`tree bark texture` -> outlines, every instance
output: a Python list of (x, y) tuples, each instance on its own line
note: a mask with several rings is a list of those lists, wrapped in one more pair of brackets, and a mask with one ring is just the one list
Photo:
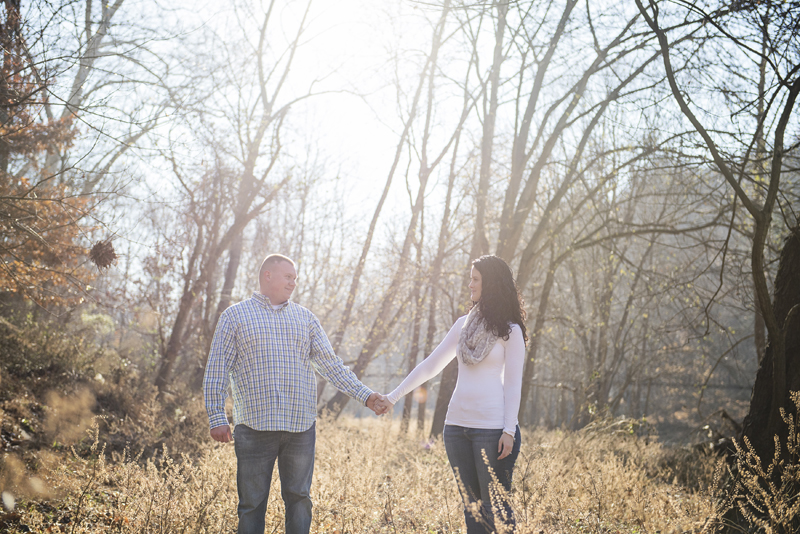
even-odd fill
[(451, 397), (456, 385), (458, 374), (457, 359), (453, 359), (445, 368), (442, 373), (442, 377), (440, 383), (440, 390), (437, 399), (432, 420), (432, 426), (430, 434), (430, 438), (436, 438), (442, 436), (445, 418)]
[[(743, 428), (743, 436), (748, 438), (762, 460), (770, 459), (774, 453), (774, 436), (778, 436), (784, 444), (789, 430), (778, 415), (772, 413), (774, 406), (783, 407), (789, 414), (797, 411), (790, 402), (789, 391), (800, 391), (800, 227), (795, 227), (785, 242), (780, 258), (775, 284), (773, 311), (785, 334), (785, 367), (775, 363), (773, 338), (769, 340), (764, 357), (759, 366), (751, 398), (749, 413), (744, 419)], [(786, 388), (782, 391), (775, 391), (773, 386), (775, 373), (781, 373), (785, 378)]]

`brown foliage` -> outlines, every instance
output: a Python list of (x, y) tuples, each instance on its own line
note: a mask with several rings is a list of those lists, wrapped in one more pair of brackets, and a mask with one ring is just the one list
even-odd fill
[(86, 249), (78, 243), (85, 233), (79, 222), (87, 213), (89, 206), (86, 198), (70, 198), (67, 185), (48, 186), (41, 184), (33, 188), (25, 178), (13, 182), (6, 177), (0, 185), (0, 261), (0, 291), (16, 294), (35, 300), (41, 305), (74, 303), (78, 300), (86, 282), (91, 280), (95, 274), (86, 266)]
[(0, 19), (0, 44), (2, 59), (0, 76), (0, 291), (35, 300), (40, 306), (73, 304), (78, 301), (93, 273), (84, 266), (86, 251), (79, 243), (91, 229), (82, 227), (81, 222), (92, 208), (87, 198), (76, 196), (68, 185), (66, 174), (53, 175), (51, 170), (41, 168), (40, 162), (51, 152), (69, 147), (76, 134), (72, 116), (62, 119), (43, 116), (42, 107), (47, 98), (47, 85), (53, 81), (45, 78), (28, 52), (21, 29), (23, 25), (17, 4), (5, 2)]

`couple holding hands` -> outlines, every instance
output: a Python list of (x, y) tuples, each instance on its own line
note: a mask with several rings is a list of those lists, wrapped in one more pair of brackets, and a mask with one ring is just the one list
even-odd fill
[[(275, 253), (264, 260), (259, 271), (259, 290), (250, 298), (228, 308), (220, 317), (208, 357), (203, 388), (213, 440), (234, 443), (237, 465), (239, 534), (264, 534), (265, 515), (274, 465), (277, 460), (286, 512), (285, 533), (304, 534), (310, 531), (312, 504), (310, 498), (315, 446), (316, 390), (315, 370), (341, 391), (366, 405), (378, 415), (388, 412), (398, 400), (441, 372), (453, 358), (458, 358), (458, 381), (448, 408), (444, 432), (445, 449), (461, 493), (468, 534), (514, 531), (515, 520), (508, 501), (514, 465), (520, 449), (520, 433), (517, 418), (527, 337), (523, 304), (508, 265), (497, 256), (483, 256), (473, 261), (469, 286), (472, 306), (468, 314), (458, 319), (437, 348), (388, 395), (381, 395), (364, 386), (335, 353), (317, 318), (307, 309), (289, 300), (296, 286), (297, 274), (293, 260)], [(229, 426), (224, 407), (229, 383), (233, 402), (234, 431)]]

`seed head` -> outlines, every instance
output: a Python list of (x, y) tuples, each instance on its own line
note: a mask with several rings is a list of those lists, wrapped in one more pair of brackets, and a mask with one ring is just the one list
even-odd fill
[(102, 240), (97, 242), (92, 248), (89, 255), (90, 260), (101, 269), (107, 268), (118, 258), (110, 239), (107, 240)]

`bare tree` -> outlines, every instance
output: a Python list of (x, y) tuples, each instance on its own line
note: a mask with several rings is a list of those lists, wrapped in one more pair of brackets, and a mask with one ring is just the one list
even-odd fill
[[(637, 6), (658, 39), (663, 62), (672, 96), (700, 138), (710, 160), (751, 218), (753, 226), (751, 262), (757, 305), (769, 336), (769, 345), (758, 372), (751, 402), (750, 414), (745, 422), (744, 431), (762, 458), (770, 458), (774, 447), (772, 436), (785, 435), (779, 410), (790, 406), (789, 391), (800, 389), (800, 368), (792, 359), (787, 361), (787, 335), (795, 319), (790, 293), (788, 305), (780, 295), (781, 305), (771, 300), (765, 265), (765, 246), (771, 231), (773, 215), (777, 207), (784, 168), (785, 139), (800, 88), (800, 49), (797, 45), (795, 31), (798, 14), (788, 5), (780, 3), (744, 3), (731, 9), (725, 4), (708, 11), (705, 7), (691, 2), (681, 3), (678, 17), (688, 16), (698, 28), (702, 27), (708, 34), (709, 43), (717, 50), (728, 46), (733, 52), (725, 53), (732, 61), (719, 65), (723, 83), (733, 74), (737, 81), (721, 87), (712, 81), (707, 89), (724, 90), (726, 95), (731, 95), (732, 119), (727, 131), (719, 124), (709, 125), (711, 119), (706, 111), (692, 102), (688, 87), (679, 77), (673, 65), (669, 31), (664, 22), (672, 14), (662, 12), (663, 4), (652, 0), (646, 4), (637, 0)], [(750, 120), (751, 129), (741, 138), (743, 132), (737, 122), (744, 119), (739, 112), (741, 106), (758, 108), (765, 104), (762, 111)], [(757, 156), (769, 161), (768, 176), (753, 176), (751, 162)], [(764, 95), (765, 76), (761, 69), (769, 69), (766, 78), (769, 88)], [(763, 195), (752, 193), (754, 189), (763, 189)], [(789, 226), (795, 226), (797, 221), (788, 221)], [(760, 87), (752, 88), (752, 79)]]
[[(506, 112), (513, 122), (513, 130), (507, 134), (512, 139), (510, 154), (503, 160), (509, 169), (507, 177), (500, 181), (497, 194), (502, 198), (503, 209), (496, 220), (497, 228), (496, 254), (511, 262), (518, 258), (517, 283), (524, 292), (539, 265), (544, 263), (559, 207), (568, 193), (580, 184), (583, 176), (604, 159), (602, 154), (591, 158), (585, 153), (601, 120), (618, 101), (630, 101), (649, 89), (649, 84), (639, 81), (659, 56), (646, 48), (649, 38), (634, 30), (639, 14), (617, 13), (601, 30), (588, 3), (585, 18), (575, 11), (577, 0), (561, 5), (545, 2), (546, 9), (537, 10), (534, 4), (514, 5), (499, 3), (494, 35), (495, 46), (508, 51), (496, 55), (490, 71), (493, 76), (503, 64), (515, 69), (500, 82), (507, 87), (504, 98), (512, 104)], [(453, 390), (455, 369), (445, 371), (437, 405), (434, 433), (441, 431), (445, 409)], [(620, 167), (631, 164), (650, 152), (652, 147), (639, 146)], [(550, 290), (542, 292), (536, 316), (540, 325), (547, 307)], [(538, 341), (530, 344), (526, 376), (533, 376), (533, 361)], [(471, 257), (484, 252), (477, 246), (485, 229), (478, 224)], [(486, 148), (496, 141), (482, 139), (482, 156), (498, 160), (499, 156)], [(598, 183), (594, 190), (587, 190), (584, 203), (588, 202), (603, 183)], [(478, 186), (477, 204), (485, 203), (488, 199)], [(579, 39), (584, 35), (591, 44), (586, 46)], [(484, 128), (484, 135), (500, 135)], [(508, 19), (513, 17), (515, 24), (508, 27)], [(601, 91), (589, 90), (593, 86), (603, 87)], [(619, 150), (613, 146), (608, 153)], [(476, 48), (479, 40), (472, 39)]]
[[(450, 1), (446, 0), (442, 7), (440, 16), (435, 27), (430, 50), (420, 76), (415, 95), (412, 109), (416, 109), (419, 101), (418, 95), (427, 88), (426, 111), (422, 128), (417, 190), (413, 196), (410, 217), (393, 276), (381, 300), (377, 314), (370, 328), (353, 369), (357, 376), (362, 376), (384, 338), (397, 319), (396, 303), (409, 263), (408, 258), (424, 206), (426, 190), (433, 172), (450, 151), (458, 133), (465, 121), (472, 106), (472, 97), (468, 93), (463, 100), (459, 117), (451, 135), (444, 141), (441, 149), (435, 153), (429, 146), (432, 136), (436, 83), (436, 67), (441, 47), (445, 41), (448, 16), (450, 12)], [(338, 391), (327, 403), (324, 409), (338, 416), (350, 397)], [(402, 136), (406, 136), (411, 123), (407, 122)], [(467, 76), (472, 67), (471, 60), (467, 66)]]
[[(278, 23), (274, 18), (277, 2), (273, 1), (259, 14), (240, 12), (239, 22), (244, 30), (255, 19), (258, 23), (255, 43), (247, 41), (241, 44), (251, 52), (243, 57), (240, 50), (231, 50), (224, 45), (219, 48), (237, 54), (238, 60), (229, 55), (223, 55), (219, 69), (205, 82), (220, 91), (232, 91), (231, 98), (218, 101), (222, 106), (207, 123), (212, 132), (205, 141), (213, 147), (225, 136), (216, 128), (228, 128), (235, 133), (237, 143), (215, 147), (215, 173), (220, 174), (231, 168), (230, 177), (226, 180), (229, 191), (230, 204), (225, 207), (227, 218), (211, 227), (211, 235), (202, 231), (203, 226), (199, 226), (192, 258), (203, 258), (198, 265), (187, 272), (180, 302), (155, 382), (162, 393), (167, 389), (182, 346), (195, 302), (215, 275), (217, 265), (224, 252), (236, 246), (229, 258), (228, 279), (222, 287), (230, 287), (238, 269), (237, 258), (241, 251), (241, 235), (248, 224), (261, 214), (293, 176), (289, 169), (276, 176), (275, 170), (281, 153), (281, 131), (291, 106), (309, 95), (285, 97), (283, 93), (306, 29), (310, 3), (303, 10), (293, 36), (284, 50), (275, 51), (268, 35), (271, 26)], [(186, 176), (173, 152), (165, 155), (172, 165), (176, 179), (189, 200), (189, 206), (193, 206), (192, 198), (196, 184)], [(197, 215), (197, 225), (204, 225), (208, 214), (201, 211)], [(203, 113), (210, 111), (212, 94), (204, 103)], [(224, 118), (217, 123), (216, 113)], [(245, 65), (254, 66), (246, 70)]]

